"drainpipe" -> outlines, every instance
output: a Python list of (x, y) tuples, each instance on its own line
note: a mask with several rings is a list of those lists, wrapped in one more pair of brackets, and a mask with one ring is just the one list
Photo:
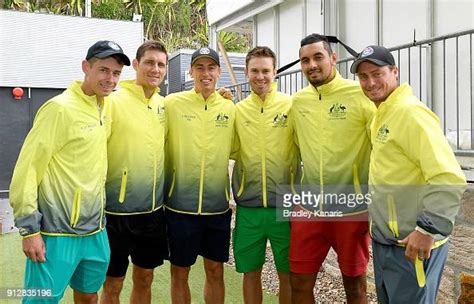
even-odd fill
[(85, 17), (89, 18), (92, 17), (91, 14), (91, 0), (85, 0)]
[[(426, 69), (426, 86), (427, 84), (426, 92), (427, 96), (426, 97), (427, 106), (434, 110), (433, 97), (433, 79), (432, 75), (433, 71), (432, 67), (433, 67), (435, 63), (433, 57), (432, 50), (433, 52), (432, 46), (428, 45), (424, 47), (426, 47), (426, 62), (431, 64), (427, 64)], [(428, 38), (433, 38), (435, 33), (434, 14), (434, 0), (430, 0), (428, 3), (427, 14), (427, 18)]]
[(209, 31), (209, 43), (208, 47), (213, 48), (211, 49), (217, 50), (218, 48), (218, 41), (217, 34), (216, 25), (211, 25)]
[(376, 33), (377, 45), (383, 45), (383, 0), (377, 0), (376, 3)]

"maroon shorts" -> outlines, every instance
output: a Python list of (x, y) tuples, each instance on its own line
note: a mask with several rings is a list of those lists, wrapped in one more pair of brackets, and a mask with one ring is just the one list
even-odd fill
[(351, 277), (358, 276), (366, 272), (369, 256), (368, 246), (369, 242), (368, 221), (360, 220), (360, 215), (357, 220), (350, 220), (350, 218), (339, 219), (331, 221), (323, 220), (310, 219), (306, 221), (291, 221), (290, 247), (289, 258), (291, 272), (298, 274), (309, 274), (318, 272), (331, 247), (334, 249), (337, 254), (338, 264), (343, 275)]

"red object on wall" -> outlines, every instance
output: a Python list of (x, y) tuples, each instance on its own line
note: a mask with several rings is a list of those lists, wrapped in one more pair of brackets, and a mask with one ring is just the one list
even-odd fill
[(22, 88), (16, 87), (12, 90), (12, 93), (13, 95), (16, 100), (20, 100), (24, 94), (24, 92)]

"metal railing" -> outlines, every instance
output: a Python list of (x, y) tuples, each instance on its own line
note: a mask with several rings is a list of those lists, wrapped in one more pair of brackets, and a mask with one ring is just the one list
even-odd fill
[[(440, 120), (443, 131), (456, 154), (474, 156), (474, 125), (473, 84), (473, 39), (474, 29), (473, 29), (413, 42), (390, 48), (399, 69), (399, 78), (400, 83), (407, 82), (412, 86), (414, 94), (437, 114)], [(278, 74), (276, 80), (280, 91), (291, 95), (308, 84), (300, 69)], [(250, 94), (249, 82), (226, 87), (234, 94), (236, 103)], [(343, 77), (355, 79), (355, 75), (350, 72), (350, 65), (354, 61), (354, 57), (337, 61), (337, 69)], [(236, 95), (238, 91), (242, 92), (240, 98)]]

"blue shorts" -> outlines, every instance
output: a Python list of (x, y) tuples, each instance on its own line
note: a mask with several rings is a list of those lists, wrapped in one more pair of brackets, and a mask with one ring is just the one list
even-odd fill
[[(374, 271), (377, 296), (380, 303), (435, 303), (440, 282), (448, 252), (448, 244), (446, 243), (432, 250), (429, 259), (421, 261), (424, 274), (420, 274), (413, 263), (409, 261), (405, 258), (405, 247), (393, 245), (385, 245), (372, 240)], [(424, 287), (420, 287), (418, 280), (418, 276), (424, 276), (426, 283)]]
[(104, 281), (110, 258), (110, 251), (106, 230), (87, 236), (52, 236), (42, 235), (45, 244), (46, 254), (46, 262), (43, 263), (33, 262), (28, 258), (26, 262), (25, 279), (24, 283), (25, 289), (38, 289), (51, 290), (51, 297), (45, 298), (41, 298), (27, 297), (23, 298), (23, 303), (59, 303), (68, 284), (75, 290), (84, 293), (96, 293), (101, 287)]
[(213, 261), (220, 262), (227, 262), (229, 258), (230, 234), (231, 230), (230, 226), (232, 211), (229, 210), (223, 214), (209, 215), (192, 215), (179, 213), (166, 209), (165, 214), (170, 251), (170, 260), (171, 264), (182, 267), (188, 267), (193, 265), (196, 261), (198, 255)]

